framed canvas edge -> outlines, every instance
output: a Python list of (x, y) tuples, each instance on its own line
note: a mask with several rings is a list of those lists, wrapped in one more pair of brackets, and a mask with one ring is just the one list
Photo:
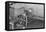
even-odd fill
[[(45, 3), (41, 3), (31, 2), (25, 2), (13, 1), (6, 1), (5, 4), (5, 29), (6, 31), (10, 31), (21, 30), (26, 30), (37, 29), (45, 29)], [(33, 4), (37, 4), (44, 5), (44, 25), (43, 23), (44, 27), (38, 28), (30, 28), (22, 29), (18, 29), (10, 30), (9, 27), (9, 2), (16, 3), (22, 3)]]

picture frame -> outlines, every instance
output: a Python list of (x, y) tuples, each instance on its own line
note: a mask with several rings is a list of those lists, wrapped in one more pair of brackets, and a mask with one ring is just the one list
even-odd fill
[[(31, 29), (45, 29), (45, 3), (36, 3), (36, 2), (19, 2), (19, 1), (7, 1), (5, 2), (5, 30), (7, 30), (7, 31), (15, 31), (15, 30), (31, 30)], [(10, 4), (13, 5), (14, 3), (24, 3), (24, 4), (38, 4), (38, 5), (43, 5), (44, 6), (43, 9), (44, 10), (44, 13), (43, 14), (44, 14), (44, 22), (43, 22), (43, 27), (40, 27), (41, 28), (9, 29), (9, 15), (10, 15), (9, 12), (10, 11)], [(32, 23), (32, 24), (34, 24)], [(9, 3), (10, 3), (10, 4)], [(12, 4), (11, 3), (12, 3)]]

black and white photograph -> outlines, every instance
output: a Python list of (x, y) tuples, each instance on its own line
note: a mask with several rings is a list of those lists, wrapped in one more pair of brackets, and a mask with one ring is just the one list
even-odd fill
[(15, 1), (11, 2), (13, 1), (9, 1), (5, 3), (5, 21), (6, 19), (5, 24), (5, 29), (8, 30), (21, 30), (34, 29), (44, 29), (45, 27), (45, 4), (43, 3), (39, 3), (27, 2), (13, 2)]

